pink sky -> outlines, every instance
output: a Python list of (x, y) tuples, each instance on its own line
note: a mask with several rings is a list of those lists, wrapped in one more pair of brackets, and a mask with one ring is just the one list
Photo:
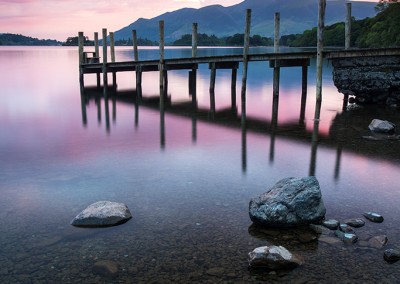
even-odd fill
[(34, 37), (47, 39), (47, 38), (65, 41), (67, 37), (77, 35), (77, 31), (84, 31), (91, 39), (94, 31), (101, 32), (101, 28), (106, 28), (110, 31), (114, 31), (126, 26), (135, 21), (140, 17), (147, 18), (154, 17), (166, 12), (186, 7), (199, 8), (210, 5), (217, 4), (228, 6), (242, 2), (244, 0), (149, 0), (145, 1), (141, 0), (97, 0), (0, 0), (0, 33), (7, 32), (21, 34)]

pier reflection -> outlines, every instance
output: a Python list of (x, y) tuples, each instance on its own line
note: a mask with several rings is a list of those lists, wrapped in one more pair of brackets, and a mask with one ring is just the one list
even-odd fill
[[(97, 88), (84, 88), (81, 99), (82, 123), (85, 128), (88, 124), (88, 116), (86, 108), (90, 101), (94, 101), (97, 108), (97, 116), (99, 124), (102, 124), (101, 102), (104, 102), (105, 129), (107, 133), (111, 132), (109, 108), (109, 100), (112, 100), (112, 118), (115, 123), (117, 118), (118, 104), (125, 104), (134, 106), (134, 126), (136, 130), (140, 126), (139, 113), (143, 107), (159, 111), (160, 117), (159, 123), (160, 149), (165, 150), (168, 144), (166, 132), (166, 117), (170, 114), (185, 117), (191, 121), (191, 143), (196, 144), (198, 137), (198, 122), (205, 122), (226, 127), (240, 129), (241, 133), (241, 170), (244, 175), (248, 169), (248, 145), (247, 134), (254, 133), (265, 135), (270, 138), (269, 157), (269, 162), (271, 166), (275, 163), (276, 139), (283, 138), (309, 144), (311, 152), (307, 174), (311, 176), (317, 175), (318, 148), (321, 146), (335, 149), (336, 157), (333, 165), (333, 180), (339, 180), (343, 151), (350, 150), (359, 154), (374, 155), (392, 160), (399, 155), (393, 152), (393, 147), (389, 147), (383, 151), (376, 151), (376, 145), (369, 143), (362, 143), (356, 146), (355, 141), (362, 139), (360, 132), (354, 130), (365, 126), (365, 112), (361, 113), (358, 120), (353, 111), (351, 115), (345, 112), (337, 114), (330, 129), (329, 135), (320, 132), (320, 119), (313, 120), (313, 129), (307, 128), (304, 119), (305, 100), (306, 96), (303, 92), (300, 113), (300, 118), (297, 122), (285, 123), (279, 123), (279, 96), (273, 97), (271, 120), (264, 120), (251, 117), (238, 113), (235, 103), (235, 92), (232, 88), (232, 98), (230, 107), (216, 111), (212, 111), (212, 102), (209, 108), (198, 107), (191, 98), (184, 102), (171, 102), (171, 97), (167, 94), (165, 89), (160, 88), (161, 100), (159, 95), (142, 97), (136, 90), (118, 91), (114, 88), (107, 88), (108, 98), (104, 99), (102, 90)], [(386, 144), (391, 142), (386, 140)]]

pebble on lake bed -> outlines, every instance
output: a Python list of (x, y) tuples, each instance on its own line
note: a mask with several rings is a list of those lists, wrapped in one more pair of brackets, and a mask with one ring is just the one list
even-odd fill
[(365, 221), (360, 218), (351, 218), (353, 219), (349, 219), (345, 221), (346, 224), (352, 227), (357, 228), (361, 227), (365, 225)]
[(248, 259), (250, 267), (255, 268), (265, 268), (270, 270), (289, 269), (295, 268), (303, 263), (302, 259), (298, 256), (290, 252), (285, 248), (281, 246), (265, 246), (256, 248), (248, 254)]
[(384, 221), (384, 219), (382, 215), (372, 212), (366, 212), (362, 214), (364, 215), (363, 216), (367, 219), (371, 221), (376, 223), (380, 223)]
[(384, 253), (384, 257), (385, 261), (392, 263), (397, 261), (400, 260), (400, 250), (396, 249), (386, 249)]

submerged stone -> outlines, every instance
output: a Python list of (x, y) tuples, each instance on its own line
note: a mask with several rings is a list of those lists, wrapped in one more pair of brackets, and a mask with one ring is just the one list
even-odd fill
[(113, 226), (121, 224), (126, 222), (133, 217), (132, 216), (128, 208), (125, 204), (108, 201), (100, 201), (90, 205), (85, 209), (81, 212), (72, 220), (71, 225), (75, 226), (84, 227), (102, 227)]
[(310, 224), (319, 222), (325, 217), (326, 210), (322, 200), (321, 192), (318, 181), (315, 177), (296, 178), (290, 177), (279, 181), (259, 197), (251, 199), (249, 206), (249, 214), (251, 219), (254, 223), (266, 226), (279, 227), (292, 227)]
[(366, 212), (362, 214), (364, 215), (363, 216), (367, 219), (371, 221), (376, 223), (380, 223), (384, 221), (384, 219), (382, 215), (372, 212)]
[(396, 249), (388, 249), (384, 251), (384, 259), (388, 262), (392, 263), (397, 261), (400, 260), (400, 250)]
[(335, 230), (337, 229), (339, 225), (339, 221), (332, 219), (328, 220), (326, 220), (322, 222), (322, 225), (331, 230)]
[(103, 260), (95, 263), (93, 267), (93, 272), (100, 275), (112, 278), (116, 277), (118, 274), (118, 264), (112, 261), (108, 260)]
[(264, 268), (272, 270), (289, 269), (295, 268), (303, 263), (302, 259), (298, 256), (290, 252), (285, 248), (281, 246), (265, 246), (256, 248), (248, 254), (248, 259), (250, 267), (255, 268)]
[(357, 242), (358, 238), (354, 233), (346, 233), (339, 230), (336, 230), (335, 233), (336, 236), (346, 243), (353, 243)]
[(318, 234), (327, 235), (331, 233), (331, 230), (325, 227), (325, 226), (313, 224), (310, 224), (309, 227), (311, 230)]
[(349, 219), (345, 221), (346, 224), (352, 227), (357, 228), (361, 227), (365, 225), (365, 221), (360, 218), (352, 218), (354, 219)]
[(387, 236), (385, 235), (379, 235), (381, 236), (376, 236), (369, 239), (368, 242), (368, 246), (373, 248), (380, 249), (384, 247), (387, 244), (388, 240)]
[(389, 133), (394, 132), (395, 128), (395, 124), (392, 123), (388, 121), (384, 120), (377, 119), (373, 119), (369, 126), (369, 129), (374, 132), (383, 133)]
[(340, 224), (339, 226), (339, 230), (346, 233), (352, 233), (355, 231), (352, 228), (352, 227), (347, 224)]

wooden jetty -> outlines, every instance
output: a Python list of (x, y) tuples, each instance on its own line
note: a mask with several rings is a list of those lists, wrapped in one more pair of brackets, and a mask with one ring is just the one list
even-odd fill
[[(159, 25), (160, 31), (160, 58), (153, 60), (139, 60), (137, 44), (136, 31), (132, 31), (134, 54), (134, 61), (116, 62), (113, 32), (109, 34), (111, 57), (111, 62), (108, 61), (107, 29), (103, 29), (103, 52), (102, 61), (100, 60), (98, 34), (95, 32), (95, 52), (85, 52), (83, 44), (84, 33), (79, 32), (79, 69), (81, 85), (84, 89), (84, 74), (97, 74), (97, 87), (101, 87), (101, 73), (103, 78), (103, 95), (108, 97), (108, 73), (113, 74), (113, 85), (116, 85), (116, 76), (118, 72), (136, 72), (136, 88), (139, 100), (141, 96), (142, 72), (160, 72), (160, 104), (162, 104), (167, 93), (168, 83), (168, 70), (188, 70), (189, 92), (192, 96), (192, 104), (196, 105), (196, 75), (199, 64), (207, 64), (210, 70), (210, 95), (211, 107), (215, 101), (215, 96), (216, 72), (220, 69), (232, 69), (232, 90), (236, 90), (237, 74), (239, 63), (243, 65), (241, 97), (242, 117), (244, 123), (246, 114), (246, 85), (248, 64), (255, 61), (262, 61), (269, 62), (269, 67), (274, 69), (273, 86), (273, 96), (277, 98), (279, 93), (280, 68), (293, 67), (302, 67), (302, 102), (306, 100), (307, 80), (308, 67), (311, 59), (316, 58), (317, 65), (316, 86), (316, 100), (317, 104), (315, 118), (319, 119), (319, 111), (322, 99), (322, 58), (332, 59), (354, 57), (400, 55), (400, 48), (382, 49), (350, 49), (351, 27), (351, 3), (346, 3), (346, 10), (345, 49), (333, 51), (323, 51), (323, 36), (326, 0), (319, 0), (318, 9), (319, 14), (318, 25), (318, 38), (317, 52), (279, 52), (279, 35), (280, 17), (279, 12), (275, 14), (274, 53), (249, 54), (249, 43), (251, 16), (251, 10), (246, 10), (246, 20), (243, 55), (210, 56), (204, 57), (197, 56), (197, 34), (198, 24), (194, 23), (192, 29), (192, 57), (168, 59), (164, 57), (164, 22), (160, 21)], [(232, 97), (232, 103), (236, 103), (236, 93)]]

